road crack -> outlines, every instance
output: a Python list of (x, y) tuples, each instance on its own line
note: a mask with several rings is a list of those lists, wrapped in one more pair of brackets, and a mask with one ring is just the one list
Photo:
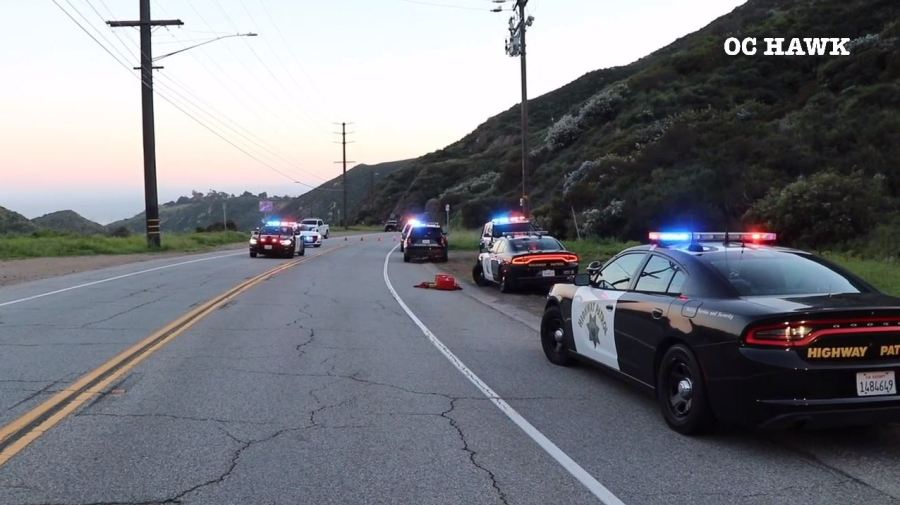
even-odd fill
[(507, 497), (498, 484), (496, 476), (491, 470), (477, 462), (476, 458), (477, 452), (470, 447), (463, 431), (457, 422), (450, 414), (455, 408), (456, 399), (451, 399), (449, 408), (441, 413), (440, 416), (448, 420), (450, 424), (456, 431), (463, 445), (463, 449), (468, 455), (469, 459), (473, 466), (487, 474), (493, 487), (497, 493), (500, 500), (503, 504), (508, 505)]
[(124, 418), (155, 418), (194, 422), (211, 422), (223, 424), (245, 424), (252, 425), (271, 426), (277, 424), (272, 422), (235, 419), (229, 419), (210, 417), (202, 417), (186, 416), (170, 414), (132, 413), (126, 413), (80, 412), (73, 415), (76, 417), (101, 417)]
[(144, 307), (163, 300), (169, 296), (167, 295), (163, 295), (161, 296), (140, 304), (130, 307), (127, 309), (116, 313), (112, 315), (98, 320), (86, 322), (87, 323), (82, 324), (80, 328), (84, 329), (90, 326), (102, 323), (113, 319), (120, 316), (134, 311)]

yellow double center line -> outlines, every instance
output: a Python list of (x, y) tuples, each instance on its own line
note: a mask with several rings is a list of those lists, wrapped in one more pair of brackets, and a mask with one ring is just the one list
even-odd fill
[(0, 429), (0, 466), (2, 466), (27, 446), (84, 404), (93, 398), (130, 371), (141, 362), (215, 310), (254, 286), (279, 273), (302, 263), (346, 247), (342, 245), (316, 255), (285, 263), (243, 282), (192, 310), (119, 354), (85, 375), (38, 406)]

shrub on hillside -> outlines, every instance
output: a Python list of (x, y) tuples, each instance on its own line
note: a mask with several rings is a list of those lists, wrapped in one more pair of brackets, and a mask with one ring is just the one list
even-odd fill
[(108, 232), (111, 237), (126, 238), (130, 236), (131, 234), (130, 230), (124, 226), (120, 226)]
[(847, 241), (866, 233), (871, 230), (884, 203), (884, 176), (871, 177), (857, 171), (849, 175), (841, 174), (834, 171), (825, 171), (806, 177), (802, 177), (780, 189), (773, 189), (764, 197), (754, 203), (744, 216), (744, 220), (749, 223), (762, 225), (777, 232), (789, 243), (805, 246), (817, 246)]
[(604, 88), (599, 92), (587, 99), (576, 111), (568, 113), (561, 118), (548, 129), (543, 145), (538, 151), (543, 150), (556, 151), (573, 143), (583, 132), (584, 128), (601, 120), (608, 119), (615, 115), (628, 89), (626, 84), (620, 82)]

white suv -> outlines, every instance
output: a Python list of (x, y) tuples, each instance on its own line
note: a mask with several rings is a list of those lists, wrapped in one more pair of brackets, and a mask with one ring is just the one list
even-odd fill
[(301, 224), (310, 226), (312, 231), (316, 231), (322, 235), (322, 238), (327, 239), (329, 235), (329, 225), (325, 223), (322, 219), (318, 218), (308, 218), (302, 220)]

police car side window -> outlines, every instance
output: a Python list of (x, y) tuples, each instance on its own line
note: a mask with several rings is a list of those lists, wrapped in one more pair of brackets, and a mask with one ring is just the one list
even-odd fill
[(600, 289), (619, 290), (623, 290), (627, 289), (638, 268), (643, 261), (645, 254), (641, 253), (633, 253), (621, 256), (605, 266), (598, 274), (594, 281), (594, 285)]
[(661, 256), (653, 255), (647, 263), (641, 273), (635, 288), (636, 291), (651, 293), (666, 293), (671, 281), (677, 270), (677, 266), (671, 261)]
[(686, 280), (687, 280), (687, 276), (683, 270), (678, 269), (675, 273), (671, 281), (668, 286), (667, 293), (673, 295), (678, 295), (682, 294), (682, 289)]

